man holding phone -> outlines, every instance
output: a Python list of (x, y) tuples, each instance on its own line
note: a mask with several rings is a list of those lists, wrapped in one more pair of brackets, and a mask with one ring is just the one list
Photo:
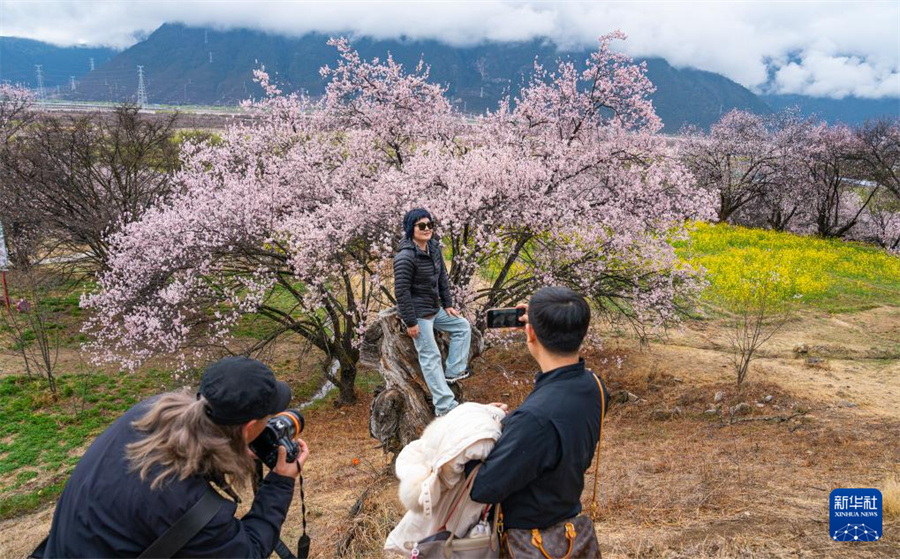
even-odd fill
[[(590, 323), (590, 307), (582, 296), (569, 289), (561, 287), (545, 287), (534, 293), (528, 304), (520, 307), (524, 314), (518, 318), (518, 325), (524, 329), (528, 350), (540, 367), (533, 390), (519, 408), (506, 417), (502, 434), (476, 476), (471, 493), (473, 501), (488, 504), (501, 503), (505, 528), (509, 530), (542, 530), (575, 518), (582, 510), (580, 499), (584, 484), (584, 474), (591, 464), (599, 438), (606, 397), (606, 391), (595, 375), (588, 369), (578, 353)], [(494, 322), (502, 327), (514, 309), (499, 309)]]
[[(434, 237), (434, 221), (429, 211), (419, 208), (406, 213), (403, 222), (405, 236), (394, 259), (394, 286), (398, 312), (414, 342), (425, 381), (431, 393), (436, 416), (443, 416), (458, 405), (448, 385), (470, 376), (467, 367), (471, 340), (471, 327), (468, 321), (454, 309), (446, 266), (444, 262), (440, 244)], [(440, 351), (435, 340), (434, 330), (450, 333), (450, 343), (447, 360), (442, 368)]]

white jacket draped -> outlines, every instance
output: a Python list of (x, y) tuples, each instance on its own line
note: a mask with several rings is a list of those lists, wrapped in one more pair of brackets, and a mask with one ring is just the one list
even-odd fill
[[(396, 474), (400, 482), (398, 496), (408, 512), (387, 538), (384, 549), (405, 552), (404, 543), (418, 541), (438, 531), (449, 514), (452, 503), (459, 494), (464, 481), (464, 465), (471, 460), (481, 460), (487, 457), (502, 432), (501, 420), (507, 415), (498, 407), (469, 402), (459, 405), (446, 415), (436, 419), (425, 429), (420, 439), (412, 442), (401, 451), (396, 462)], [(464, 499), (465, 506), (457, 536), (462, 538), (477, 520), (484, 506)]]

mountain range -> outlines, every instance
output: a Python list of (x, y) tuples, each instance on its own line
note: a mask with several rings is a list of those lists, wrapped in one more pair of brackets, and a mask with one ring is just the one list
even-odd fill
[[(325, 84), (318, 71), (322, 66), (337, 64), (337, 50), (327, 45), (328, 35), (312, 33), (299, 37), (278, 36), (250, 30), (217, 30), (166, 23), (143, 40), (122, 52), (79, 47), (61, 48), (30, 40), (0, 37), (0, 79), (36, 87), (36, 64), (41, 64), (47, 97), (83, 101), (136, 101), (139, 81), (138, 66), (141, 66), (148, 103), (183, 105), (234, 105), (247, 98), (261, 96), (262, 90), (253, 82), (252, 71), (263, 65), (285, 91), (303, 91), (313, 96), (323, 93)], [(591, 51), (559, 52), (554, 44), (544, 40), (504, 43), (490, 42), (468, 47), (455, 47), (436, 41), (396, 39), (382, 40), (360, 37), (351, 42), (364, 58), (385, 57), (388, 53), (405, 66), (412, 69), (422, 58), (431, 68), (431, 81), (446, 85), (448, 98), (459, 108), (472, 114), (496, 107), (498, 99), (522, 86), (536, 61), (552, 69), (557, 58), (569, 58), (581, 66)], [(733, 107), (763, 114), (789, 106), (799, 106), (804, 113), (816, 113), (830, 121), (854, 123), (882, 116), (900, 117), (900, 99), (872, 100), (849, 98), (839, 100), (780, 95), (760, 96), (719, 74), (691, 68), (675, 68), (661, 58), (647, 58), (647, 75), (658, 90), (651, 96), (667, 132), (677, 132), (685, 123), (707, 127)], [(94, 58), (94, 70), (90, 71), (89, 59)], [(73, 91), (70, 76), (76, 76)]]
[(56, 94), (56, 86), (60, 86), (60, 97), (70, 91), (71, 77), (79, 79), (91, 71), (92, 61), (95, 69), (109, 61), (119, 53), (113, 49), (98, 47), (59, 47), (51, 44), (29, 39), (1, 36), (0, 41), (0, 82), (19, 83), (37, 89), (37, 71), (36, 66), (40, 64), (44, 85), (50, 94)]

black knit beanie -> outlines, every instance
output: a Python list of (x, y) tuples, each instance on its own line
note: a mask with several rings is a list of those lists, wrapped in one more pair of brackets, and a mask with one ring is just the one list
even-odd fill
[(420, 208), (415, 208), (406, 213), (403, 220), (403, 228), (407, 239), (413, 239), (413, 230), (416, 222), (423, 218), (427, 218), (433, 221), (431, 214), (427, 210)]

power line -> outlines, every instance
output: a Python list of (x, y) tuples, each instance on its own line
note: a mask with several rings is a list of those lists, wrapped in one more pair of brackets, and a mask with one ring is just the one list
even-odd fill
[(43, 110), (45, 107), (45, 98), (44, 83), (43, 78), (42, 65), (35, 65), (37, 78), (38, 92), (38, 96), (40, 105)]
[(145, 86), (144, 82), (143, 65), (137, 65), (138, 73), (138, 84), (137, 101), (139, 106), (143, 106), (147, 104), (147, 99)]

